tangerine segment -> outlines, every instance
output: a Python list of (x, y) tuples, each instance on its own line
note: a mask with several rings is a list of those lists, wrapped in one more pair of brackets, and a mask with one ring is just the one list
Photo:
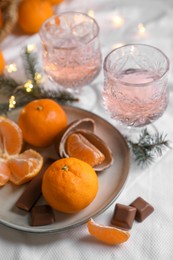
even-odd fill
[(8, 160), (8, 166), (10, 170), (10, 181), (16, 185), (19, 185), (27, 182), (36, 176), (39, 172), (43, 164), (43, 158), (40, 154), (35, 151), (31, 149), (25, 151), (19, 155), (12, 158)]
[(81, 134), (73, 133), (67, 139), (66, 146), (67, 152), (70, 157), (74, 157), (84, 161), (88, 163), (93, 167), (100, 164), (104, 161), (105, 157), (103, 153), (99, 150), (89, 141)]
[(2, 159), (0, 159), (0, 187), (5, 185), (8, 181), (10, 176), (10, 171), (9, 169), (6, 161)]
[(49, 204), (53, 208), (59, 211), (67, 213), (74, 213), (79, 211), (83, 209), (89, 205), (94, 199), (97, 193), (98, 189), (98, 178), (96, 173), (92, 167), (88, 164), (78, 159), (70, 157), (72, 158), (64, 158), (56, 161), (48, 168), (44, 174), (42, 182), (42, 192), (45, 199)]
[(0, 117), (0, 156), (3, 154), (7, 155), (6, 156), (10, 155), (14, 155), (20, 153), (22, 146), (23, 141), (22, 132), (18, 125), (13, 121), (4, 117)]
[(101, 225), (97, 224), (93, 219), (90, 219), (87, 223), (87, 225), (89, 233), (99, 240), (105, 243), (112, 245), (120, 244), (125, 242), (129, 239), (130, 235), (131, 234), (127, 231), (122, 230), (114, 227)]

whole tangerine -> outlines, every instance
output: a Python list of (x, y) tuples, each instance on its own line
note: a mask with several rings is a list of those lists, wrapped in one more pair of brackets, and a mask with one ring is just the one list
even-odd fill
[(2, 75), (4, 70), (5, 64), (5, 62), (4, 57), (2, 52), (0, 50), (0, 75)]
[(20, 2), (18, 10), (18, 21), (19, 25), (24, 32), (28, 34), (33, 34), (39, 32), (40, 29), (44, 21), (51, 17), (53, 14), (53, 10), (52, 6), (50, 2), (46, 0), (24, 0)]
[(89, 205), (93, 201), (96, 196), (98, 189), (98, 178), (96, 173), (92, 167), (87, 163), (81, 160), (72, 157), (60, 159), (53, 163), (49, 167), (46, 171), (43, 176), (42, 185), (42, 193), (45, 199), (51, 207), (58, 211), (66, 213), (75, 213), (83, 209)]
[(18, 120), (18, 124), (22, 131), (24, 140), (28, 143), (37, 147), (46, 147), (52, 144), (59, 133), (66, 127), (67, 123), (67, 116), (63, 108), (56, 102), (51, 99), (39, 99), (30, 102), (26, 105), (23, 108), (20, 112)]

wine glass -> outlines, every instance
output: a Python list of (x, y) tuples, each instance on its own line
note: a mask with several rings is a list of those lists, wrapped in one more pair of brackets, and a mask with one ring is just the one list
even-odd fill
[(123, 129), (133, 129), (146, 126), (161, 117), (167, 107), (169, 98), (168, 83), (169, 59), (162, 51), (155, 47), (144, 44), (128, 44), (111, 51), (105, 58), (103, 67), (104, 73), (103, 102), (106, 109), (110, 114), (111, 118), (115, 119), (119, 126), (121, 125), (126, 127)]
[(58, 90), (66, 90), (78, 96), (80, 101), (80, 106), (88, 108), (92, 106), (92, 102), (95, 102), (96, 94), (92, 88), (86, 88), (85, 86), (91, 83), (98, 75), (101, 69), (101, 53), (99, 39), (99, 27), (96, 20), (84, 13), (76, 12), (66, 12), (54, 16), (47, 20), (42, 26), (40, 32), (40, 37), (42, 42), (43, 54), (43, 67), (45, 72), (50, 80), (56, 83)]

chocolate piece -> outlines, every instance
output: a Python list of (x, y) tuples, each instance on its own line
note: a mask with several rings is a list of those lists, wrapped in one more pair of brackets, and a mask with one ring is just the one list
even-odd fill
[(40, 205), (33, 207), (31, 213), (31, 225), (34, 226), (39, 226), (48, 225), (54, 223), (55, 219), (55, 218), (52, 208), (48, 205)]
[(141, 222), (145, 220), (154, 210), (154, 209), (150, 204), (140, 197), (137, 198), (137, 199), (130, 204), (130, 206), (136, 208), (136, 214), (135, 219), (139, 222)]
[(121, 204), (117, 203), (115, 207), (115, 208), (111, 222), (111, 223), (117, 227), (124, 229), (131, 229), (132, 227), (136, 212), (136, 209), (134, 207), (128, 206)]
[(42, 192), (41, 191), (42, 181), (42, 177), (45, 171), (50, 165), (53, 161), (52, 159), (46, 159), (45, 162), (44, 162), (41, 170), (36, 177), (33, 178), (27, 186), (26, 188), (17, 201), (15, 205), (19, 208), (24, 210), (26, 211), (30, 211), (31, 209), (40, 197)]

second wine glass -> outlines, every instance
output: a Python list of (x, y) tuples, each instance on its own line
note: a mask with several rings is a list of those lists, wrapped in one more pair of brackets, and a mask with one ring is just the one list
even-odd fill
[(103, 93), (104, 105), (109, 112), (112, 118), (121, 124), (127, 127), (133, 128), (146, 126), (161, 117), (167, 107), (169, 96), (168, 83), (169, 60), (167, 57), (162, 51), (155, 47), (144, 44), (128, 44), (112, 51), (107, 55), (104, 61), (104, 86)]
[(78, 96), (80, 101), (80, 106), (89, 108), (95, 100), (95, 91), (91, 87), (86, 90), (84, 86), (88, 85), (96, 78), (100, 71), (101, 67), (101, 53), (99, 39), (99, 27), (96, 20), (86, 14), (77, 12), (67, 12), (56, 15), (47, 20), (43, 25), (40, 31), (40, 35), (43, 49), (43, 67), (50, 80), (56, 83), (57, 88), (60, 90), (66, 90)]

